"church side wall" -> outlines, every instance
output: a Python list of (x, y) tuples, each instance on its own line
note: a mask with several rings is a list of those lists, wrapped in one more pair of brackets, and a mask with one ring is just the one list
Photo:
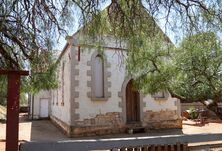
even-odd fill
[[(77, 39), (74, 38), (74, 43), (69, 47), (61, 61), (69, 61), (67, 53), (71, 51), (71, 61), (68, 65), (69, 67), (69, 71), (65, 70), (65, 72), (68, 76), (65, 84), (68, 92), (65, 91), (66, 101), (71, 101), (68, 103), (64, 102), (64, 106), (52, 105), (52, 114), (51, 118), (70, 136), (87, 136), (108, 134), (125, 132), (131, 126), (126, 123), (126, 103), (125, 96), (126, 86), (130, 79), (125, 73), (125, 67), (120, 56), (124, 55), (125, 51), (119, 51), (122, 49), (117, 49), (116, 43), (108, 38), (109, 44), (102, 52), (104, 53), (104, 98), (96, 98), (93, 93), (94, 87), (92, 80), (93, 79), (92, 70), (93, 70), (92, 63), (93, 63), (92, 58), (96, 56), (96, 54), (100, 52), (97, 48), (89, 45), (81, 45), (78, 47)], [(145, 96), (141, 94), (140, 97), (140, 114), (141, 124), (147, 129), (172, 128), (181, 128), (181, 122), (179, 114), (179, 101), (169, 96), (167, 98), (160, 100), (156, 100), (150, 95)], [(53, 93), (58, 93), (58, 103), (61, 99), (61, 88), (59, 87), (58, 91)], [(77, 58), (80, 49), (80, 59), (79, 62)]]
[(57, 74), (58, 80), (58, 88), (54, 90), (52, 90), (52, 96), (51, 111), (51, 115), (50, 117), (54, 123), (55, 123), (61, 127), (65, 133), (69, 134), (70, 130), (70, 106), (70, 97), (71, 93), (70, 89), (70, 83), (71, 77), (70, 79), (71, 71), (71, 57), (70, 50), (71, 52), (71, 47), (68, 47), (64, 54), (63, 55), (58, 65), (58, 76)]

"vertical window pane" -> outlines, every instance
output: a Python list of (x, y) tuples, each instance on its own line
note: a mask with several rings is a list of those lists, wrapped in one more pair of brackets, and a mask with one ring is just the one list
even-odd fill
[(104, 97), (104, 76), (103, 65), (103, 61), (101, 57), (102, 56), (96, 56), (94, 63), (94, 73), (95, 77), (94, 75), (95, 80), (94, 78), (95, 97)]

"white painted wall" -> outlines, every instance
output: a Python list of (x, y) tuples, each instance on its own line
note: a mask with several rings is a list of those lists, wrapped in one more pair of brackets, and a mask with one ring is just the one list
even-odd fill
[(156, 111), (167, 110), (177, 110), (176, 102), (177, 100), (176, 98), (172, 98), (170, 95), (167, 99), (167, 100), (162, 99), (158, 100), (156, 100), (152, 97), (150, 96), (152, 95), (146, 95), (148, 96), (144, 97), (143, 102), (147, 103), (146, 104), (146, 108), (145, 106), (143, 109), (144, 112), (150, 110), (154, 111), (158, 112)]
[[(110, 50), (108, 49), (104, 51), (108, 62), (111, 63), (111, 67), (107, 70), (111, 72), (111, 77), (107, 80), (111, 81), (111, 88), (109, 88), (110, 93), (111, 91), (112, 97), (107, 100), (109, 101), (93, 101), (89, 98), (87, 96), (87, 92), (89, 92), (91, 88), (87, 87), (87, 83), (90, 79), (90, 78), (86, 73), (90, 68), (91, 67), (87, 66), (87, 61), (90, 61), (93, 53), (95, 51), (96, 51), (93, 47), (90, 52), (86, 51), (81, 52), (81, 60), (77, 66), (77, 67), (80, 71), (80, 76), (78, 76), (76, 80), (80, 81), (78, 86), (76, 90), (80, 92), (79, 98), (76, 98), (76, 101), (79, 102), (79, 107), (80, 108), (75, 111), (80, 115), (80, 120), (86, 119), (89, 118), (93, 118), (98, 114), (104, 114), (108, 112), (122, 112), (122, 108), (119, 107), (119, 103), (123, 100), (118, 96), (118, 92), (120, 92), (125, 78), (125, 73), (124, 64), (120, 64), (120, 57), (114, 50)], [(176, 98), (172, 98), (169, 96), (167, 100), (155, 100), (151, 95), (147, 95), (147, 96), (143, 98), (143, 103), (144, 101), (146, 105), (143, 109), (144, 113), (148, 110), (156, 111), (167, 110), (177, 110), (176, 102), (177, 100)]]
[[(51, 101), (50, 91), (41, 90), (41, 91), (34, 96), (34, 101), (33, 100), (32, 100), (30, 108), (30, 117), (31, 119), (33, 114), (33, 118), (36, 119), (40, 118), (40, 100), (43, 99), (48, 99), (48, 110), (50, 113), (50, 99)], [(34, 107), (32, 112), (32, 106), (33, 102), (34, 102)]]
[[(112, 49), (105, 48), (104, 52), (106, 56), (107, 62), (111, 63), (111, 67), (107, 70), (111, 72), (111, 77), (108, 78), (108, 81), (111, 81), (111, 87), (107, 90), (111, 93), (111, 97), (106, 101), (93, 101), (87, 96), (87, 92), (91, 92), (91, 88), (87, 87), (87, 81), (91, 81), (90, 76), (87, 76), (87, 70), (90, 70), (90, 66), (87, 66), (87, 62), (91, 60), (92, 53), (98, 50), (95, 49), (97, 48), (81, 47), (81, 57), (80, 62), (78, 62), (75, 68), (79, 70), (79, 75), (75, 76), (75, 80), (79, 80), (79, 85), (74, 89), (79, 93), (79, 97), (75, 98), (75, 102), (79, 102), (79, 108), (75, 111), (79, 116), (80, 121), (85, 119), (92, 118), (99, 114), (104, 114), (110, 112), (122, 112), (122, 108), (119, 106), (119, 102), (122, 102), (122, 98), (118, 96), (118, 92), (120, 92), (125, 78), (125, 65), (121, 61), (120, 55), (120, 51), (116, 51)], [(52, 98), (51, 109), (51, 115), (70, 125), (71, 121), (70, 106), (71, 100), (70, 95), (71, 97), (71, 88), (70, 84), (71, 80), (71, 75), (75, 73), (71, 73), (71, 61), (69, 57), (69, 54), (71, 50), (71, 46), (69, 46), (63, 55), (60, 61), (61, 67), (60, 65), (59, 82), (61, 82), (61, 78), (62, 62), (65, 61), (65, 73), (64, 80), (65, 84), (64, 91), (64, 105), (65, 106), (61, 105), (62, 97), (62, 88), (60, 87), (56, 90), (52, 90)], [(177, 106), (175, 104), (176, 99), (169, 96), (168, 100), (155, 100), (149, 95), (145, 96), (142, 101), (147, 105), (142, 109), (144, 113), (148, 110), (156, 111), (167, 110), (177, 110)], [(109, 37), (104, 42), (110, 47), (124, 47), (124, 44), (115, 43), (117, 42)], [(75, 48), (72, 50), (77, 52), (78, 38), (74, 37), (73, 43)], [(76, 60), (77, 56), (72, 56), (71, 57)], [(37, 107), (40, 105), (36, 104), (35, 106)], [(36, 115), (40, 115), (37, 112)], [(73, 53), (74, 54), (78, 55), (77, 53)], [(58, 104), (55, 103), (58, 102)]]
[[(108, 81), (116, 81), (111, 84), (111, 90), (109, 87), (109, 91), (112, 93), (112, 97), (110, 98), (106, 101), (93, 101), (87, 96), (87, 92), (91, 91), (91, 88), (87, 87), (87, 81), (91, 81), (90, 76), (87, 76), (87, 70), (90, 70), (90, 66), (87, 66), (87, 61), (91, 61), (91, 57), (93, 53), (97, 49), (92, 48), (91, 51), (83, 50), (83, 52), (81, 52), (81, 59), (76, 68), (79, 69), (79, 76), (76, 76), (76, 80), (80, 80), (79, 85), (76, 89), (77, 92), (79, 92), (79, 98), (75, 98), (77, 99), (75, 101), (79, 103), (79, 109), (76, 109), (76, 114), (77, 112), (80, 116), (80, 120), (82, 120), (88, 118), (92, 118), (96, 116), (98, 114), (104, 114), (108, 112), (121, 112), (122, 110), (123, 109), (119, 108), (119, 103), (121, 100), (118, 96), (118, 92), (121, 88), (121, 84), (116, 84), (116, 83), (120, 83), (124, 80), (124, 76), (123, 72), (119, 71), (118, 63), (117, 59), (118, 57), (113, 50), (105, 51), (105, 54), (107, 58), (107, 61), (111, 63), (111, 68), (108, 68), (108, 71), (110, 71), (112, 75), (108, 79)], [(82, 47), (81, 50), (83, 49)]]
[[(90, 47), (96, 42), (91, 39), (85, 40), (83, 39), (87, 38), (79, 34), (74, 34), (73, 41), (73, 46), (77, 48), (77, 44), (89, 44), (85, 47), (81, 47), (81, 59), (76, 66), (77, 69), (79, 69), (79, 75), (75, 77), (79, 82), (79, 86), (76, 87), (76, 91), (79, 92), (79, 97), (75, 98), (75, 102), (79, 102), (79, 109), (76, 109), (76, 113), (79, 114), (79, 119), (80, 121), (85, 119), (92, 118), (99, 114), (104, 114), (108, 112), (122, 112), (122, 108), (119, 107), (119, 102), (122, 102), (122, 98), (118, 97), (118, 92), (120, 92), (125, 78), (125, 66), (122, 61), (121, 55), (126, 53), (122, 51), (116, 51), (112, 49), (109, 49), (109, 47), (118, 48), (126, 48), (125, 43), (117, 41), (111, 36), (104, 36), (103, 41), (105, 42), (101, 45), (107, 47), (103, 51), (107, 58), (107, 62), (111, 63), (111, 67), (107, 70), (111, 72), (111, 77), (108, 78), (108, 81), (111, 81), (111, 87), (107, 90), (111, 93), (111, 97), (106, 101), (93, 101), (87, 96), (87, 92), (91, 91), (89, 87), (87, 87), (87, 81), (91, 81), (90, 76), (87, 76), (87, 70), (90, 70), (90, 66), (87, 66), (87, 61), (91, 61), (91, 57), (94, 52), (97, 51), (95, 47)], [(175, 104), (176, 99), (169, 97), (168, 100), (162, 101), (158, 101), (153, 98), (149, 95), (145, 96), (142, 101), (147, 105), (142, 109), (144, 112), (148, 110), (158, 111), (165, 110), (177, 110), (177, 106)], [(77, 49), (73, 50), (77, 51)]]
[[(70, 91), (71, 93), (70, 85), (70, 81), (71, 81), (70, 77), (71, 73), (70, 74), (71, 68), (71, 61), (69, 55), (71, 48), (69, 46), (63, 55), (59, 63), (60, 64), (58, 68), (59, 68), (58, 82), (60, 83), (58, 89), (52, 90), (52, 92), (53, 96), (52, 96), (54, 103), (51, 104), (51, 115), (55, 117), (68, 124), (70, 124)], [(62, 103), (62, 66), (63, 62), (65, 63), (64, 70), (64, 105), (60, 104)]]

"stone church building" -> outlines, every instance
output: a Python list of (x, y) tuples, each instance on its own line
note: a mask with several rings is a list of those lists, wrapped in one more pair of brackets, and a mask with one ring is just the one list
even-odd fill
[(103, 51), (99, 51), (97, 47), (95, 47), (94, 43), (82, 44), (78, 39), (82, 36), (79, 31), (72, 36), (66, 38), (67, 42), (58, 59), (58, 89), (47, 91), (42, 91), (37, 94), (31, 102), (31, 111), (30, 115), (35, 119), (44, 118), (49, 118), (63, 131), (69, 136), (73, 137), (80, 136), (105, 135), (106, 134), (123, 133), (127, 131), (127, 129), (138, 127), (142, 127), (146, 130), (153, 129), (182, 128), (182, 121), (180, 117), (180, 102), (177, 98), (172, 98), (168, 92), (160, 92), (154, 95), (144, 95), (133, 89), (132, 79), (126, 76), (125, 64), (121, 62), (120, 54), (126, 56), (126, 50), (123, 45), (118, 44), (112, 36), (104, 36), (104, 44), (102, 45)]

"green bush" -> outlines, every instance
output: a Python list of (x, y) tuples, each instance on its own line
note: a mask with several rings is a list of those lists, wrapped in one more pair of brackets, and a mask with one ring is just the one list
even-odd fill
[(6, 106), (6, 98), (0, 97), (0, 105), (5, 106)]
[(189, 112), (188, 112), (191, 119), (197, 119), (199, 114), (197, 110), (196, 111), (195, 107), (190, 107), (189, 110)]

